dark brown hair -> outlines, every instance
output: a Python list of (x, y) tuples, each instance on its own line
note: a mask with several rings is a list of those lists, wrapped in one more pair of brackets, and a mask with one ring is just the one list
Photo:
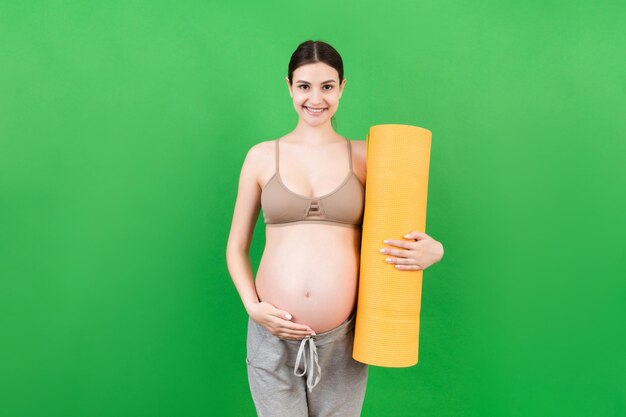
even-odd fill
[[(293, 72), (299, 67), (311, 63), (322, 62), (332, 67), (337, 70), (339, 77), (339, 84), (341, 85), (344, 76), (343, 61), (339, 53), (330, 45), (323, 41), (307, 40), (299, 45), (291, 56), (288, 67), (288, 76), (289, 84), (293, 85)], [(331, 124), (335, 127), (333, 123), (335, 118), (334, 115), (331, 119)]]

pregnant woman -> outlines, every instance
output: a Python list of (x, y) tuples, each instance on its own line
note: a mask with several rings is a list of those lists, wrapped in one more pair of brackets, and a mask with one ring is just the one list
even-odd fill
[[(247, 340), (247, 368), (251, 393), (259, 416), (285, 417), (324, 416), (359, 416), (366, 390), (367, 365), (352, 359), (365, 181), (365, 142), (349, 140), (335, 132), (331, 122), (346, 84), (341, 57), (333, 47), (322, 41), (306, 41), (299, 45), (291, 57), (286, 82), (299, 120), (294, 130), (277, 139), (256, 144), (248, 151), (240, 173), (239, 186), (226, 253), (229, 272), (249, 316)], [(443, 245), (424, 233), (407, 230), (407, 236), (391, 236), (381, 254), (391, 266), (401, 270), (425, 269), (443, 257)], [(249, 255), (250, 241), (261, 208), (266, 226), (266, 243), (255, 281)]]

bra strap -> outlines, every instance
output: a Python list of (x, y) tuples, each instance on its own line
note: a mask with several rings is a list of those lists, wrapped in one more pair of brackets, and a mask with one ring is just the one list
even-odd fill
[(279, 168), (279, 147), (278, 143), (280, 138), (277, 138), (275, 142), (275, 165), (276, 163), (275, 169), (278, 174)]
[(352, 171), (353, 170), (352, 165), (352, 158), (351, 145), (350, 140), (344, 137), (346, 139), (348, 147), (349, 167), (350, 171)]

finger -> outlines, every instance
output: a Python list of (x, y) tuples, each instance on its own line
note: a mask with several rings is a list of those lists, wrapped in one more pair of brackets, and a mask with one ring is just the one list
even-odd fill
[(407, 249), (411, 249), (411, 245), (415, 243), (414, 242), (410, 242), (399, 240), (392, 239), (388, 239), (383, 241), (385, 244), (397, 247), (399, 247)]
[(281, 334), (290, 337), (296, 337), (300, 339), (312, 335), (311, 332), (307, 331), (294, 331), (287, 329), (282, 329), (278, 332)]
[(302, 329), (300, 330), (287, 328), (278, 323), (275, 323), (268, 327), (268, 331), (272, 334), (278, 337), (292, 337), (292, 338), (296, 337), (301, 339), (304, 337), (309, 336), (314, 334), (314, 331), (311, 329)]
[(417, 262), (412, 258), (401, 258), (387, 257), (385, 260), (387, 263), (401, 265), (417, 265)]
[(278, 337), (289, 340), (301, 340), (308, 337), (312, 336), (313, 335), (307, 332), (303, 333), (299, 332), (293, 332), (282, 329), (273, 333)]
[(292, 315), (288, 312), (283, 310), (277, 309), (276, 309), (274, 313), (275, 316), (280, 318), (284, 320), (290, 320), (292, 319)]
[(424, 269), (421, 266), (417, 265), (404, 265), (398, 264), (394, 266), (396, 267), (395, 268), (399, 270), (404, 270), (411, 271)]
[(312, 331), (311, 327), (307, 325), (298, 323), (294, 323), (294, 322), (278, 318), (277, 318), (275, 322), (275, 327), (281, 329), (288, 329), (292, 331), (299, 331), (301, 332)]
[(380, 251), (382, 254), (395, 256), (400, 257), (407, 257), (410, 255), (410, 251), (402, 249), (402, 250), (398, 249), (386, 248), (382, 248)]
[(301, 324), (288, 322), (284, 322), (283, 327), (284, 328), (289, 330), (293, 332), (298, 332), (309, 333), (314, 332), (310, 326)]
[(407, 234), (407, 235), (403, 236), (408, 239), (412, 239), (419, 240), (427, 238), (430, 238), (430, 236), (423, 232), (417, 231), (412, 231)]

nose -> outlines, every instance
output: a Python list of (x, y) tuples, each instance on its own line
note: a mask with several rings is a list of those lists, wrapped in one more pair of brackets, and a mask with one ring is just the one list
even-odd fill
[(311, 104), (311, 106), (316, 106), (321, 104), (322, 102), (322, 100), (320, 98), (321, 93), (317, 90), (313, 89), (312, 90), (309, 101)]

